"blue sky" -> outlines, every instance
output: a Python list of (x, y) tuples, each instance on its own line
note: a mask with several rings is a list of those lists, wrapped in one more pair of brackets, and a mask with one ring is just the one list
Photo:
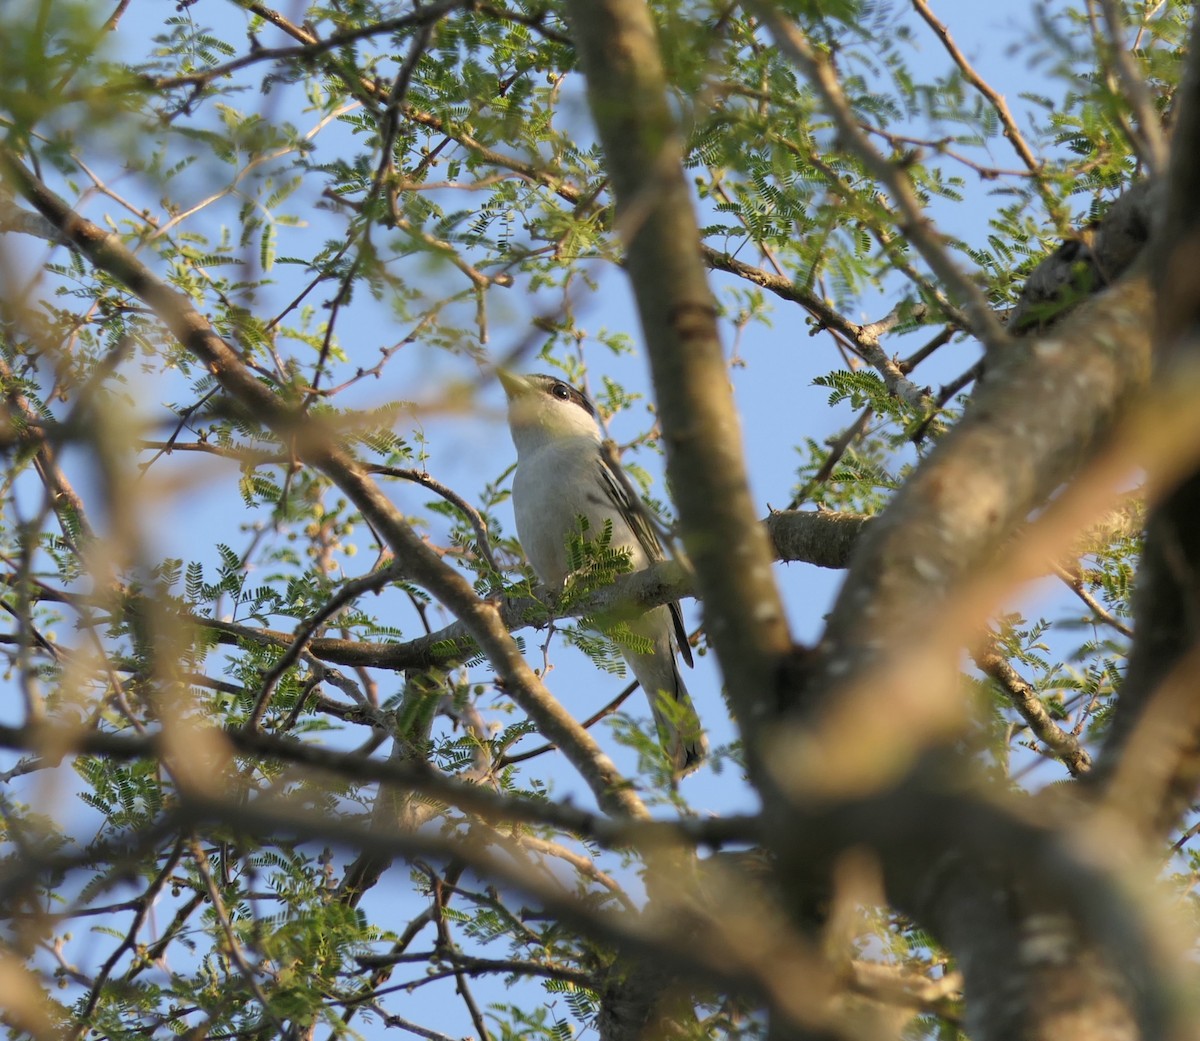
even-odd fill
[[(827, 408), (828, 391), (811, 382), (837, 362), (829, 338), (811, 335), (798, 308), (775, 304), (772, 327), (750, 326), (738, 348), (743, 364), (730, 372), (741, 415), (753, 492), (762, 514), (789, 501), (799, 458), (793, 446), (806, 437), (823, 439), (839, 431), (854, 418), (848, 406)], [(338, 402), (373, 407), (404, 398), (415, 406), (397, 419), (402, 434), (415, 422), (423, 435), (429, 472), (471, 500), (513, 461), (500, 388), (473, 359), (414, 346), (398, 353), (381, 381), (365, 381)], [(179, 454), (156, 465), (152, 475), (162, 489), (161, 509), (146, 529), (149, 557), (177, 556), (215, 566), (214, 531), (237, 549), (252, 536), (236, 532), (240, 504), (230, 495), (232, 466)], [(986, 5), (957, 1), (937, 5), (968, 57), (1021, 115), (1020, 92), (1044, 83), (1018, 49), (1029, 43), (1031, 2)], [(578, 324), (592, 336), (583, 343), (593, 386), (605, 375), (650, 397), (642, 354), (616, 356), (598, 344), (601, 330), (621, 332), (639, 343), (636, 316), (625, 275), (613, 266), (593, 266), (598, 288), (576, 300)], [(801, 565), (778, 566), (794, 635), (805, 642), (817, 637), (841, 576)], [(547, 684), (577, 716), (586, 716), (613, 697), (625, 681), (599, 674), (586, 659), (560, 645)], [(376, 303), (362, 292), (339, 326), (341, 344), (355, 364), (373, 365), (378, 347), (398, 342), (408, 330), (397, 326), (387, 301)], [(525, 336), (541, 302), (518, 288), (490, 292), (491, 358), (505, 357)], [(754, 809), (753, 797), (728, 767), (719, 772), (706, 768), (685, 782), (684, 793), (698, 815)], [(466, 1035), (471, 1025), (445, 983), (416, 990), (403, 1014), (453, 1036)], [(686, 679), (716, 746), (731, 740), (713, 657), (703, 657)], [(970, 241), (979, 236), (992, 206), (987, 183), (968, 184), (970, 204), (933, 211), (951, 222), (947, 229)], [(134, 0), (113, 43), (125, 54), (142, 53), (165, 5)], [(345, 225), (307, 200), (306, 227), (280, 231), (279, 254), (304, 254), (313, 237), (344, 235)], [(167, 385), (157, 374), (134, 377), (133, 398), (143, 417), (161, 417), (164, 402), (186, 400), (185, 384)], [(367, 902), (371, 914), (390, 907), (401, 925), (407, 913), (407, 871), (400, 864)], [(975, 357), (975, 346), (964, 341), (945, 348), (935, 365), (918, 372), (921, 383), (957, 376)], [(233, 6), (204, 1), (192, 8), (192, 16), (236, 39), (245, 16)], [(278, 285), (259, 299), (264, 314), (291, 296), (304, 277), (300, 269), (279, 265), (273, 270)], [(590, 798), (553, 754), (538, 762), (559, 795)], [(420, 515), (431, 495), (417, 486), (396, 483), (387, 488), (401, 508)], [(948, 58), (924, 26), (915, 27), (915, 45), (932, 68), (949, 68)], [(642, 431), (646, 414), (637, 408), (616, 418), (610, 432), (620, 442)], [(446, 408), (445, 385), (452, 381), (479, 387), (468, 407)], [(272, 115), (286, 102), (278, 95), (247, 94), (239, 102)], [(337, 152), (340, 129), (331, 125), (315, 135), (316, 157)], [(230, 208), (214, 205), (193, 218), (211, 234), (214, 222), (230, 219)], [(85, 495), (91, 490), (90, 460), (80, 456), (68, 464)], [(880, 318), (897, 300), (884, 297), (863, 302), (862, 321)], [(656, 494), (662, 495), (661, 464), (651, 452), (640, 452), (636, 461), (654, 473)], [(27, 262), (38, 262), (48, 250), (27, 242), (9, 247)], [(621, 767), (632, 769), (631, 755), (601, 733), (601, 739)], [(212, 190), (202, 163), (192, 178), (197, 202)], [(83, 208), (92, 216), (114, 209), (111, 200), (90, 196)], [(1003, 168), (1018, 165), (1000, 139), (990, 159)], [(482, 1001), (504, 1000), (504, 990), (494, 981), (480, 985)], [(366, 544), (358, 557), (344, 561), (347, 575), (370, 566)], [(926, 337), (887, 344), (888, 353), (905, 354)], [(528, 630), (524, 635), (535, 663), (541, 635)], [(644, 718), (645, 704), (637, 694), (626, 710)], [(512, 533), (511, 511), (505, 506), (498, 511), (503, 529)], [(400, 677), (383, 677), (384, 696), (398, 689)], [(287, 16), (302, 21), (301, 4), (284, 5)], [(313, 117), (290, 112), (287, 116), (305, 128)], [(136, 178), (123, 181), (132, 192), (146, 189)], [(685, 605), (692, 626), (699, 618), (694, 603)], [(480, 667), (471, 678), (485, 682), (490, 672)], [(103, 938), (93, 949), (102, 955), (111, 941)], [(88, 941), (83, 940), (78, 957), (86, 961)], [(728, 277), (713, 276), (718, 293)], [(281, 42), (264, 32), (265, 46)], [(382, 1036), (383, 1031), (369, 1028), (366, 1037)]]

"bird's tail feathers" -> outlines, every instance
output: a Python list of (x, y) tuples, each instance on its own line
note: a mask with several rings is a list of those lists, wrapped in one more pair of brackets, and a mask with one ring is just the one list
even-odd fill
[(648, 698), (662, 747), (670, 760), (676, 777), (682, 777), (699, 767), (708, 754), (708, 743), (697, 712), (679, 670), (674, 653), (627, 656), (630, 666)]

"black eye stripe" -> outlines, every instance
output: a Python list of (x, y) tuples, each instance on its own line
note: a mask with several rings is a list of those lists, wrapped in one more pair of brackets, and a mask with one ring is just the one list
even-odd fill
[(594, 407), (588, 398), (580, 391), (556, 377), (544, 374), (535, 374), (531, 378), (543, 388), (544, 392), (561, 401), (572, 401), (590, 415), (594, 417), (596, 415)]

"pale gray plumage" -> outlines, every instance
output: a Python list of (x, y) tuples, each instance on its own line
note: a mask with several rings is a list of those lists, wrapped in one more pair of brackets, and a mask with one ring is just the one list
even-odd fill
[[(537, 576), (547, 587), (561, 588), (568, 574), (567, 538), (578, 529), (578, 517), (585, 517), (591, 534), (601, 533), (610, 520), (612, 525), (611, 547), (628, 550), (635, 571), (663, 558), (660, 543), (637, 504), (631, 502), (624, 482), (612, 471), (601, 450), (602, 435), (592, 405), (582, 393), (556, 377), (539, 374), (521, 377), (501, 370), (500, 377), (508, 398), (509, 425), (519, 458), (513, 481), (513, 501), (518, 537)], [(645, 654), (622, 648), (623, 655), (649, 699), (661, 741), (677, 775), (698, 767), (707, 752), (707, 741), (675, 660), (678, 650), (690, 665), (692, 661), (677, 602), (652, 609), (629, 623), (634, 633), (652, 642), (654, 648)]]

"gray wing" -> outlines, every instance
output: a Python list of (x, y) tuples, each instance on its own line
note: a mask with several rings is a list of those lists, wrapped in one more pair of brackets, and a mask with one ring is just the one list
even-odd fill
[[(614, 506), (628, 522), (648, 560), (655, 563), (663, 561), (665, 557), (660, 541), (646, 515), (646, 509), (631, 487), (627, 476), (614, 463), (615, 457), (613, 453), (602, 448), (599, 454), (599, 464), (601, 484)], [(680, 655), (689, 667), (693, 667), (693, 657), (684, 626), (680, 607), (678, 601), (667, 603)]]

